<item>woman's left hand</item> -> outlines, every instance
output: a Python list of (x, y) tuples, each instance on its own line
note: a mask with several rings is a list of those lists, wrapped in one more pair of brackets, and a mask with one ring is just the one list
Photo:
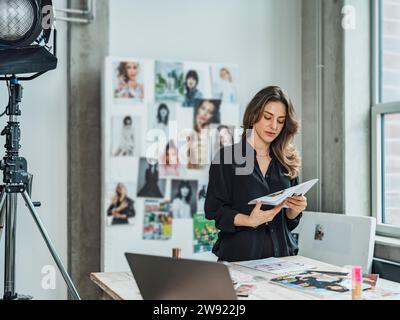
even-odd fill
[(306, 209), (307, 205), (307, 198), (304, 196), (294, 196), (286, 199), (284, 203), (286, 203), (284, 204), (290, 208), (287, 211), (287, 215), (290, 219), (294, 219), (302, 212)]

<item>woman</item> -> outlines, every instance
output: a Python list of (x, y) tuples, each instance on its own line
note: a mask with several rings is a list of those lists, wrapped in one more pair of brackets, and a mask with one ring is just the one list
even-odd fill
[(190, 203), (192, 194), (192, 190), (190, 185), (189, 182), (185, 181), (181, 181), (178, 188), (178, 192), (174, 199), (172, 203), (172, 207), (173, 217), (176, 218), (184, 218), (188, 219), (192, 218), (191, 211), (191, 207)]
[(148, 168), (146, 169), (145, 176), (145, 184), (138, 193), (137, 196), (140, 197), (145, 197), (162, 198), (163, 196), (158, 185), (159, 177), (158, 168), (158, 164), (155, 160), (150, 160), (148, 163)]
[(261, 90), (252, 100), (245, 111), (243, 123), (244, 133), (240, 143), (220, 150), (210, 167), (209, 184), (205, 206), (206, 218), (216, 220), (216, 226), (220, 231), (212, 252), (221, 260), (228, 261), (240, 261), (285, 256), (296, 255), (298, 251), (297, 245), (291, 233), (296, 227), (307, 204), (307, 199), (303, 196), (289, 198), (276, 207), (264, 206), (259, 203), (255, 206), (251, 206), (247, 203), (254, 199), (298, 184), (298, 178), (300, 167), (300, 160), (293, 143), (294, 136), (298, 131), (298, 123), (293, 106), (288, 96), (278, 87), (272, 86)]
[(210, 124), (215, 124), (220, 122), (219, 109), (220, 100), (199, 100), (196, 102), (198, 106), (195, 108), (194, 125), (194, 129), (188, 137), (188, 169), (200, 169), (209, 163), (209, 158), (208, 141), (209, 133), (207, 129), (210, 129)]
[(134, 134), (134, 130), (132, 126), (132, 119), (130, 116), (126, 116), (123, 120), (123, 125), (119, 146), (115, 153), (114, 152), (114, 156), (133, 156), (134, 154), (134, 147), (135, 143)]
[(118, 83), (114, 95), (115, 98), (121, 98), (130, 99), (143, 100), (144, 96), (144, 89), (143, 84), (138, 82), (139, 68), (139, 64), (135, 62), (121, 62), (118, 67)]
[(170, 140), (168, 144), (166, 145), (165, 149), (165, 153), (162, 155), (160, 163), (161, 163), (160, 168), (160, 176), (179, 176), (179, 165), (178, 150), (173, 140)]
[(107, 211), (107, 215), (113, 217), (111, 225), (128, 224), (129, 220), (128, 219), (135, 216), (134, 201), (127, 196), (126, 188), (123, 183), (118, 183), (116, 188), (115, 193), (112, 198), (112, 202)]
[(199, 82), (199, 78), (198, 73), (194, 70), (189, 70), (187, 74), (186, 73), (185, 84), (185, 96), (183, 104), (184, 107), (193, 107), (196, 99), (202, 99), (203, 97), (202, 93), (199, 91), (197, 87)]

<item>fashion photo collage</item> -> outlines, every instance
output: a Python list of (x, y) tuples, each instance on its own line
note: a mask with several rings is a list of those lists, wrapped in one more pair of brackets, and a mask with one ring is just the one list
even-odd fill
[(109, 74), (104, 84), (108, 99), (103, 107), (103, 143), (103, 166), (104, 170), (103, 183), (105, 190), (103, 205), (106, 228), (127, 227), (139, 224), (142, 232), (142, 240), (169, 240), (174, 232), (180, 232), (173, 227), (175, 219), (193, 219), (193, 252), (210, 251), (218, 233), (212, 221), (208, 221), (204, 215), (204, 206), (207, 190), (209, 166), (216, 152), (222, 147), (230, 145), (239, 140), (239, 110), (237, 86), (237, 67), (232, 65), (154, 60), (148, 59), (107, 59)]

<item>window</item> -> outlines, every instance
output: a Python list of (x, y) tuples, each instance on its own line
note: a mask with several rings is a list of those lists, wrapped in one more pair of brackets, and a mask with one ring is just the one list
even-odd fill
[(377, 233), (381, 234), (400, 237), (400, 0), (373, 0), (374, 16), (374, 42), (372, 55), (374, 59), (373, 94), (375, 104), (372, 109), (372, 163), (373, 213), (378, 219)]
[(379, 44), (381, 54), (380, 61), (380, 98), (380, 102), (387, 102), (400, 101), (400, 0), (380, 0), (378, 6), (379, 4), (379, 32), (378, 30)]
[(383, 195), (384, 197), (383, 201), (385, 210), (382, 213), (382, 222), (386, 224), (400, 226), (400, 113), (394, 113), (392, 114), (385, 114), (383, 117), (384, 128), (383, 133), (383, 144), (384, 142), (383, 151), (383, 160), (384, 166), (383, 179), (384, 183), (383, 187), (384, 191)]

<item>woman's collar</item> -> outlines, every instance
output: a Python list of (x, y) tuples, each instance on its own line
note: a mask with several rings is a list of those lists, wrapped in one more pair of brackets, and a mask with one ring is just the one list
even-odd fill
[[(246, 150), (246, 154), (247, 154), (247, 150), (252, 150), (254, 154), (254, 156), (257, 156), (257, 152), (254, 148), (250, 143), (249, 141), (250, 137), (246, 137), (242, 138), (242, 147)], [(273, 151), (270, 145), (269, 152), (269, 156), (272, 158), (270, 159), (275, 158), (274, 152)], [(249, 148), (251, 149), (246, 149)]]

